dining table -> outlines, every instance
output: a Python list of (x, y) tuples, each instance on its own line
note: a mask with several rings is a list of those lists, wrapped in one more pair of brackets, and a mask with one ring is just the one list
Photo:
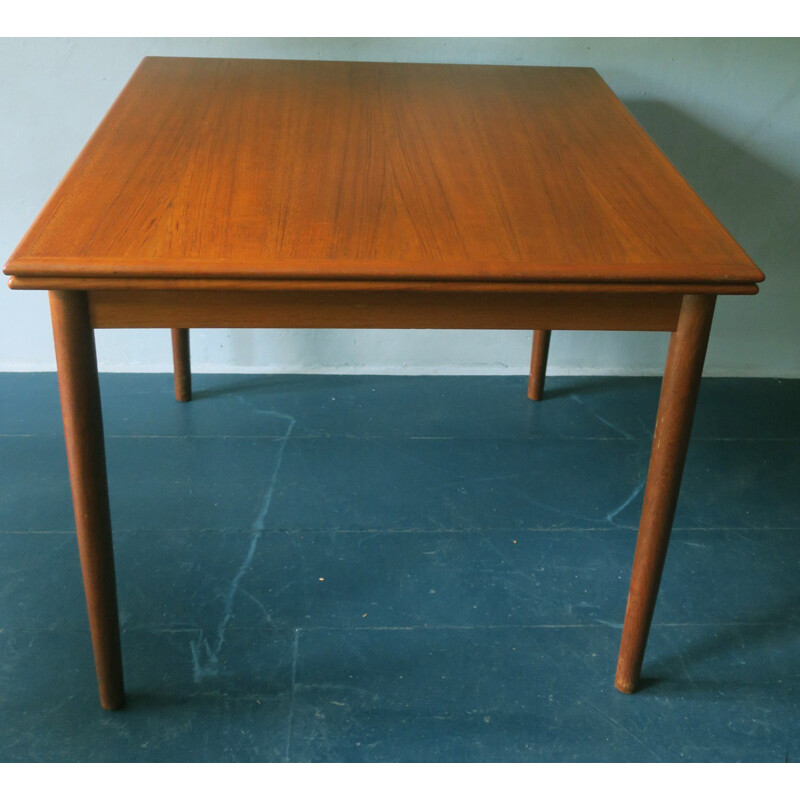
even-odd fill
[(764, 276), (593, 67), (151, 57), (141, 62), (3, 268), (12, 289), (48, 291), (75, 521), (101, 705), (117, 710), (125, 698), (95, 330), (159, 328), (171, 330), (177, 400), (191, 400), (189, 331), (194, 328), (290, 328), (516, 330), (534, 332), (527, 395), (542, 402), (551, 330), (661, 331), (670, 333), (614, 683), (625, 694), (637, 689), (672, 526), (717, 296), (755, 294)]

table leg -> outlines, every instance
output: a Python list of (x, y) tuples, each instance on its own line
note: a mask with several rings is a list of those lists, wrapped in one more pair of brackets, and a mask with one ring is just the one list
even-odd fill
[(180, 402), (187, 402), (191, 400), (191, 374), (189, 340), (189, 329), (173, 328), (171, 332), (172, 336), (172, 341), (174, 372), (174, 383), (176, 399)]
[(50, 291), (50, 301), (64, 429), (81, 565), (101, 703), (105, 709), (117, 709), (124, 703), (124, 692), (112, 541), (101, 408), (94, 335), (90, 322), (87, 298), (83, 291)]
[(683, 298), (677, 329), (671, 336), (662, 385), (638, 536), (635, 551), (626, 613), (623, 629), (615, 685), (623, 693), (633, 693), (637, 688), (676, 506), (713, 314), (716, 297), (712, 295), (688, 295)]
[(528, 387), (528, 396), (531, 401), (538, 401), (542, 399), (551, 333), (551, 330), (534, 330)]

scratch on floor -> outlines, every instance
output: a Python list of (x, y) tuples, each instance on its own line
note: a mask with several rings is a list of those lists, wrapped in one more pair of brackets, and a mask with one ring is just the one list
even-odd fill
[(472, 478), (467, 478), (450, 481), (440, 484), (438, 488), (445, 488), (451, 486), (465, 487), (467, 485), (495, 482), (515, 478), (523, 477), (521, 473), (507, 473), (490, 476), (480, 476)]
[(240, 566), (229, 585), (224, 597), (223, 616), (217, 627), (213, 643), (202, 629), (196, 641), (190, 643), (191, 650), (194, 682), (198, 683), (204, 678), (217, 676), (218, 672), (219, 656), (224, 645), (227, 627), (232, 616), (237, 593), (241, 582), (251, 565), (259, 541), (264, 530), (265, 521), (268, 513), (286, 445), (295, 424), (295, 419), (288, 415), (273, 411), (260, 409), (244, 397), (238, 395), (238, 399), (258, 414), (270, 416), (287, 421), (287, 426), (284, 435), (278, 439), (279, 447), (267, 488), (257, 514), (251, 526), (247, 552)]
[(614, 518), (623, 511), (634, 501), (644, 488), (646, 483), (646, 478), (639, 482), (631, 493), (621, 504), (606, 515), (606, 520), (610, 523), (616, 525)]
[(598, 624), (607, 627), (618, 630), (622, 630), (623, 626), (621, 623), (599, 618), (595, 618), (593, 621)]
[(287, 738), (284, 756), (284, 761), (288, 762), (290, 760), (292, 739), (294, 703), (296, 680), (296, 670), (300, 630), (297, 627), (294, 631), (292, 650), (291, 680), (290, 697), (290, 704), (287, 727)]
[(632, 435), (600, 415), (583, 399), (579, 396), (575, 394), (571, 394), (570, 399), (583, 406), (599, 421), (626, 439), (635, 439)]
[(612, 716), (584, 698), (583, 702), (605, 718), (635, 741), (654, 757), (654, 761), (660, 762), (662, 760), (655, 751), (654, 751), (643, 741), (638, 737), (624, 725)]
[(264, 616), (264, 620), (271, 626), (274, 628), (276, 627), (268, 610), (260, 600), (254, 595), (243, 588), (240, 588), (240, 593), (249, 599), (260, 609)]

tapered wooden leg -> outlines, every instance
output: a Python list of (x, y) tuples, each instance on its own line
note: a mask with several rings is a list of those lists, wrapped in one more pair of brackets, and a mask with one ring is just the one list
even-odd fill
[(64, 429), (81, 565), (101, 704), (106, 709), (117, 709), (124, 703), (124, 692), (114, 566), (100, 397), (94, 337), (89, 318), (87, 298), (83, 291), (50, 291), (50, 301)]
[(171, 330), (173, 354), (175, 395), (177, 400), (181, 402), (187, 402), (191, 400), (191, 374), (189, 340), (189, 329), (174, 328)]
[(528, 388), (528, 396), (531, 401), (538, 401), (542, 399), (548, 355), (551, 334), (551, 330), (534, 330)]
[(638, 537), (634, 556), (633, 567), (615, 682), (616, 688), (625, 693), (633, 693), (637, 689), (647, 640), (656, 600), (678, 497), (716, 298), (712, 295), (686, 295), (683, 300), (677, 329), (671, 336), (661, 391)]

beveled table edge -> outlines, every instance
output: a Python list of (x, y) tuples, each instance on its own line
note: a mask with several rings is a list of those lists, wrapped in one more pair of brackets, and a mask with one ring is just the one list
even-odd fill
[(757, 283), (743, 282), (720, 283), (714, 282), (699, 282), (619, 281), (528, 281), (446, 280), (442, 281), (297, 279), (151, 278), (61, 276), (21, 276), (12, 274), (8, 282), (9, 288), (15, 290), (162, 290), (183, 291), (187, 290), (308, 291), (398, 291), (423, 293), (434, 291), (496, 293), (546, 293), (550, 292), (583, 294), (602, 293), (645, 293), (753, 295), (759, 292)]
[[(721, 286), (759, 283), (764, 280), (764, 274), (752, 261), (677, 265), (664, 262), (602, 265), (603, 275), (598, 275), (598, 265), (581, 266), (565, 263), (515, 265), (514, 272), (507, 271), (510, 265), (504, 263), (505, 273), (498, 276), (497, 265), (491, 262), (438, 263), (434, 262), (380, 261), (380, 266), (369, 261), (302, 259), (277, 259), (266, 262), (232, 262), (214, 259), (186, 259), (179, 264), (142, 259), (133, 263), (121, 258), (97, 259), (16, 256), (12, 254), (3, 269), (5, 275), (22, 278), (61, 278), (73, 280), (86, 278), (124, 280), (142, 279), (161, 280), (207, 279), (213, 281), (242, 280), (278, 281), (374, 281), (443, 282), (461, 284), (475, 282), (593, 284), (712, 284)], [(227, 271), (222, 275), (218, 268), (224, 262)], [(437, 267), (445, 270), (444, 277), (437, 273)]]

